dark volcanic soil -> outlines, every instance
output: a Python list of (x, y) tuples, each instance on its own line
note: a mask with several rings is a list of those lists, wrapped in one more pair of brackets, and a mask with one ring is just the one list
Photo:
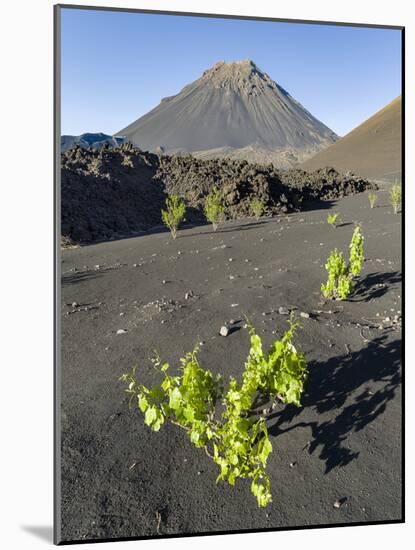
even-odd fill
[(166, 195), (177, 194), (184, 198), (188, 209), (186, 215), (187, 222), (194, 223), (204, 221), (203, 209), (205, 197), (215, 185), (221, 188), (227, 219), (240, 219), (250, 215), (250, 199), (254, 196), (263, 200), (268, 214), (285, 213), (306, 208), (310, 201), (323, 201), (361, 192), (372, 187), (368, 181), (356, 176), (340, 174), (333, 169), (327, 168), (310, 173), (300, 170), (278, 171), (271, 165), (252, 164), (242, 160), (217, 159), (203, 160), (188, 156), (157, 156), (126, 144), (116, 149), (85, 150), (77, 146), (62, 154), (61, 199), (61, 214), (62, 236), (72, 242), (83, 243), (113, 239), (146, 231), (152, 231), (162, 223), (161, 210), (165, 205)]
[[(401, 519), (401, 394), (400, 389), (401, 325), (401, 216), (393, 214), (383, 191), (376, 209), (370, 210), (366, 194), (341, 199), (330, 208), (341, 213), (342, 225), (335, 229), (326, 225), (327, 208), (277, 217), (225, 223), (216, 234), (207, 225), (181, 231), (176, 242), (166, 232), (62, 251), (62, 540), (76, 540), (286, 527)], [(217, 468), (202, 450), (195, 449), (180, 428), (169, 425), (156, 434), (144, 425), (141, 412), (129, 409), (120, 376), (136, 364), (139, 377), (147, 385), (159, 379), (149, 360), (156, 348), (172, 365), (198, 342), (203, 342), (200, 355), (202, 365), (225, 376), (240, 377), (248, 350), (248, 336), (240, 321), (246, 313), (267, 345), (286, 328), (287, 317), (277, 312), (281, 305), (311, 314), (304, 319), (295, 344), (306, 352), (310, 373), (302, 408), (280, 407), (268, 424), (273, 447), (268, 463), (274, 502), (266, 509), (258, 509), (247, 480), (238, 480), (233, 488), (223, 483), (216, 485)], [(323, 264), (334, 246), (347, 251), (355, 220), (361, 222), (365, 238), (365, 262), (357, 292), (349, 301), (321, 303), (319, 288), (326, 275)], [(229, 337), (218, 336), (221, 326), (232, 319), (238, 321)], [(338, 499), (342, 504), (339, 509), (333, 506)], [(190, 290), (195, 296), (184, 299)]]

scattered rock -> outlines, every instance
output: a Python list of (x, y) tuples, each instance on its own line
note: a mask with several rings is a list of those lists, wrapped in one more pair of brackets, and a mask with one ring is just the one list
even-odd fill
[(334, 502), (333, 507), (337, 509), (340, 509), (342, 505), (346, 502), (347, 498), (348, 497), (344, 497), (340, 499), (339, 499)]
[(226, 325), (222, 326), (219, 332), (220, 335), (224, 337), (228, 336), (229, 334), (229, 329)]
[(310, 318), (310, 314), (306, 312), (301, 311), (300, 313), (300, 317), (305, 318)]
[(278, 310), (278, 313), (281, 315), (289, 315), (290, 313), (290, 309), (284, 306), (280, 306)]
[(127, 330), (123, 329), (118, 329), (116, 333), (118, 336), (118, 334), (122, 334), (127, 333)]
[(72, 305), (73, 308), (76, 308), (80, 305), (78, 303), (74, 301), (71, 305)]

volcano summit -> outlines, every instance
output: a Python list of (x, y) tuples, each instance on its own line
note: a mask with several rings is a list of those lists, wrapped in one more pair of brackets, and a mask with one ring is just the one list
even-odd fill
[(262, 162), (272, 162), (281, 167), (287, 167), (307, 158), (339, 139), (334, 132), (318, 120), (250, 60), (244, 60), (231, 63), (219, 62), (203, 73), (200, 78), (186, 86), (176, 95), (163, 99), (158, 106), (116, 134), (125, 138), (141, 148), (152, 152), (172, 154), (189, 153), (204, 158), (227, 156)]

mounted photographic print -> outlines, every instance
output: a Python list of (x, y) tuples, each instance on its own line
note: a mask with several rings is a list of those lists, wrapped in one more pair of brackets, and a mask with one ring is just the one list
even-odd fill
[(55, 455), (55, 543), (68, 543), (403, 522), (403, 413), (401, 403), (403, 124), (403, 28), (244, 17), (69, 6), (55, 6), (56, 290)]

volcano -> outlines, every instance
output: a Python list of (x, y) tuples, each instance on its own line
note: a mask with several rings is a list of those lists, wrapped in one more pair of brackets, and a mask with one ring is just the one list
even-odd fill
[(117, 133), (142, 149), (153, 152), (170, 154), (189, 153), (205, 158), (224, 156), (274, 162), (282, 167), (291, 165), (310, 156), (338, 140), (336, 134), (311, 114), (286, 91), (263, 72), (250, 60), (229, 63), (218, 62), (198, 79), (186, 86), (176, 95), (163, 99), (158, 106)]
[(314, 170), (330, 166), (341, 172), (351, 171), (360, 176), (376, 180), (393, 181), (401, 178), (401, 162), (402, 104), (401, 95), (345, 136), (336, 143), (304, 163), (301, 167), (306, 170)]

